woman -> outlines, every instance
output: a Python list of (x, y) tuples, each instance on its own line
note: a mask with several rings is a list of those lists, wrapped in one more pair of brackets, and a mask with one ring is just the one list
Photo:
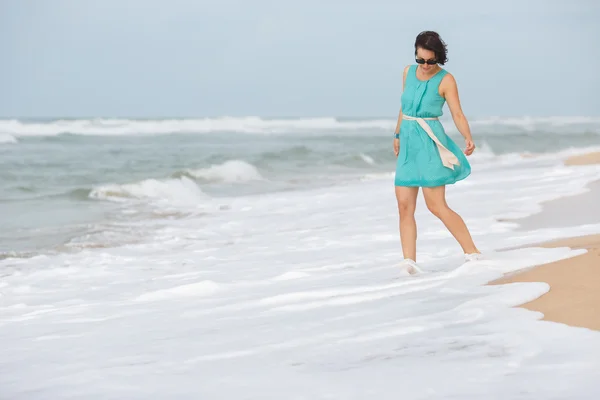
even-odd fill
[[(416, 248), (417, 230), (414, 216), (419, 188), (423, 188), (423, 195), (428, 208), (435, 216), (439, 218), (461, 246), (467, 261), (478, 259), (480, 253), (473, 241), (469, 231), (462, 218), (447, 205), (445, 198), (445, 185), (452, 184), (465, 178), (470, 175), (471, 169), (465, 155), (470, 156), (475, 149), (468, 123), (461, 109), (456, 82), (453, 76), (441, 67), (447, 60), (447, 46), (436, 32), (424, 31), (417, 36), (415, 43), (416, 64), (405, 67), (403, 77), (403, 92), (401, 98), (402, 104), (395, 131), (393, 146), (397, 159), (395, 178), (395, 191), (399, 211), (401, 244), (404, 258), (403, 264), (411, 274), (420, 271), (416, 263)], [(459, 147), (446, 134), (442, 125), (438, 119), (446, 102), (456, 126), (465, 139), (466, 148), (463, 154)]]

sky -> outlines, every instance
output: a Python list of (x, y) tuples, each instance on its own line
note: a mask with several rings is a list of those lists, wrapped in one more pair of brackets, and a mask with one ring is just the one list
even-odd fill
[(0, 118), (57, 117), (128, 117), (133, 118), (251, 116), (274, 117), (396, 117), (400, 104), (403, 67), (414, 62), (414, 39), (423, 30), (436, 30), (448, 45), (448, 63), (444, 66), (457, 80), (463, 110), (467, 116), (600, 116), (600, 2), (596, 0), (533, 0), (527, 1), (431, 0), (425, 1), (375, 0), (0, 0)]

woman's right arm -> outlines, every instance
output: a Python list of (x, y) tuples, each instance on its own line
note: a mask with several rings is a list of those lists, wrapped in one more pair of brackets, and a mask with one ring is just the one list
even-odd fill
[[(400, 107), (397, 123), (394, 133), (399, 135), (400, 131), (400, 127), (402, 120), (403, 113), (402, 112), (402, 107)], [(394, 138), (393, 144), (395, 155), (398, 156), (399, 152), (399, 139)], [(406, 66), (403, 73), (403, 82), (402, 89), (404, 92), (405, 83), (407, 74), (409, 67), (410, 66)]]

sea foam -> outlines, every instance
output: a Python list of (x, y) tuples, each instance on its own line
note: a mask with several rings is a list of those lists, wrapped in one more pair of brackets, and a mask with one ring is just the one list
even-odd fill
[[(389, 134), (394, 128), (397, 121), (393, 118), (379, 118), (345, 119), (333, 117), (275, 119), (269, 119), (252, 116), (247, 117), (233, 117), (182, 119), (140, 120), (132, 119), (108, 119), (104, 118), (88, 119), (70, 119), (43, 121), (0, 120), (0, 134), (11, 135), (15, 137), (26, 136), (53, 136), (62, 134), (91, 135), (148, 135), (182, 133), (201, 133), (232, 132), (262, 134), (283, 134), (287, 133), (320, 134), (327, 132), (339, 132), (363, 134), (366, 129)], [(511, 118), (474, 118), (470, 122), (474, 129), (498, 134), (531, 132), (538, 131), (550, 133), (566, 134), (573, 131), (584, 133), (600, 134), (600, 117), (527, 117)], [(442, 117), (449, 132), (456, 131), (449, 116)]]
[[(600, 174), (600, 166), (565, 167), (558, 156), (513, 159), (477, 169), (477, 160), (472, 177), (447, 189), (448, 204), (463, 216), (486, 259), (465, 263), (459, 246), (440, 221), (431, 215), (419, 195), (416, 215), (419, 231), (418, 260), (425, 273), (405, 277), (397, 268), (401, 255), (394, 190), (389, 174), (324, 188), (225, 198), (229, 209), (206, 216), (193, 216), (160, 224), (141, 242), (106, 248), (85, 248), (77, 252), (0, 261), (2, 272), (0, 330), (3, 345), (0, 349), (0, 389), (11, 399), (24, 399), (38, 393), (45, 398), (83, 397), (88, 398), (174, 398), (235, 399), (243, 398), (378, 399), (479, 399), (598, 398), (599, 333), (540, 320), (541, 314), (514, 307), (544, 294), (550, 288), (543, 282), (490, 286), (486, 283), (509, 272), (581, 254), (585, 251), (563, 248), (519, 247), (559, 237), (599, 232), (598, 224), (515, 231), (516, 222), (505, 219), (538, 211), (540, 202), (580, 192)], [(181, 197), (203, 202), (204, 195), (189, 178), (95, 188), (102, 196), (131, 199), (174, 199)]]

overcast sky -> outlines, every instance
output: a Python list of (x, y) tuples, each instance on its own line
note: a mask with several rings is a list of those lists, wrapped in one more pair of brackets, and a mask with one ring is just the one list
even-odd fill
[(298, 116), (378, 116), (395, 118), (398, 110), (403, 66), (414, 62), (413, 47), (415, 36), (422, 30), (437, 30), (448, 44), (449, 60), (445, 67), (456, 76), (466, 116), (515, 116), (600, 115), (600, 0), (467, 1), (325, 0), (0, 0), (0, 117), (111, 117)]

